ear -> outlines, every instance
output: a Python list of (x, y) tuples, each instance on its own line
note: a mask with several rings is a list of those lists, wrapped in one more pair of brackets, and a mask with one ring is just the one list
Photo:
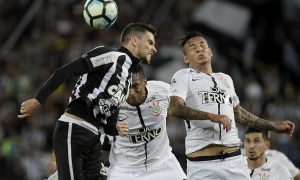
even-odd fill
[(130, 38), (131, 45), (132, 44), (135, 48), (137, 45), (137, 37), (134, 35), (133, 34)]
[(213, 56), (213, 54), (211, 49), (209, 47), (209, 53), (212, 58)]
[(183, 61), (187, 64), (189, 64), (190, 61), (189, 60), (187, 56), (185, 54), (183, 57)]
[(267, 142), (266, 141), (268, 149), (270, 148), (270, 141), (268, 139)]

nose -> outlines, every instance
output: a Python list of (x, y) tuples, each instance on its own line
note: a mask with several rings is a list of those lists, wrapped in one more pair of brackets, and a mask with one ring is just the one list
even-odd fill
[(155, 47), (153, 47), (153, 52), (156, 53), (157, 51)]

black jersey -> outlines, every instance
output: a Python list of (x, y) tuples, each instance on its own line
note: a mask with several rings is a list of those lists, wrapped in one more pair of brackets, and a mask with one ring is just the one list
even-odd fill
[(82, 118), (90, 122), (98, 127), (102, 123), (106, 124), (105, 119), (111, 116), (114, 111), (117, 110), (119, 105), (126, 100), (131, 82), (131, 72), (135, 65), (139, 63), (139, 59), (135, 58), (126, 48), (122, 47), (118, 49), (114, 49), (102, 46), (100, 46), (84, 54), (78, 59), (58, 69), (48, 80), (43, 86), (36, 97), (42, 104), (49, 94), (53, 92), (64, 80), (73, 75), (80, 75), (80, 76), (75, 86), (69, 99), (69, 104), (66, 111)]

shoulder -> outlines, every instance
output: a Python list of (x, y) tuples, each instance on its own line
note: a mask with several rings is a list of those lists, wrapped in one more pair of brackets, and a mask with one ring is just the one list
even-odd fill
[(279, 151), (275, 150), (268, 149), (266, 152), (266, 156), (269, 158), (279, 159), (283, 159), (287, 158), (285, 154)]
[(268, 164), (269, 166), (273, 172), (289, 172), (287, 168), (288, 167), (286, 167), (282, 164), (276, 161), (268, 161)]
[(171, 85), (172, 84), (178, 81), (179, 79), (182, 83), (183, 81), (181, 80), (186, 80), (191, 74), (191, 72), (189, 68), (185, 68), (185, 69), (178, 70), (173, 76), (171, 81)]
[(174, 75), (186, 75), (191, 73), (190, 69), (188, 68), (184, 68), (186, 69), (181, 69), (177, 71)]
[(126, 53), (122, 52), (121, 52), (118, 50), (114, 48), (105, 46), (98, 46), (96, 47), (86, 53), (90, 56), (97, 56), (105, 54), (108, 55), (118, 55), (118, 56), (122, 55), (129, 56)]
[(215, 75), (220, 77), (228, 79), (232, 79), (230, 75), (226, 74), (227, 73), (217, 72), (219, 73), (215, 73)]
[(170, 87), (170, 84), (167, 83), (162, 81), (158, 81), (150, 80), (151, 81), (147, 81), (147, 87), (149, 90), (160, 91), (164, 90), (165, 91), (169, 91)]

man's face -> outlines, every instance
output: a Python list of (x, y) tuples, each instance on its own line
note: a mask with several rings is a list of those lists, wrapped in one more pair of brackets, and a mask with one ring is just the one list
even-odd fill
[(150, 64), (153, 54), (157, 52), (156, 48), (155, 47), (155, 40), (154, 35), (150, 32), (146, 31), (148, 32), (144, 33), (140, 34), (142, 35), (136, 36), (137, 42), (136, 40), (137, 50), (137, 58), (139, 58), (142, 62), (146, 64)]
[(260, 158), (261, 157), (263, 157), (265, 152), (268, 148), (268, 144), (266, 140), (262, 137), (262, 133), (258, 133), (254, 132), (245, 135), (244, 144), (245, 149), (246, 153), (247, 156), (249, 160), (256, 160)]
[(139, 74), (133, 74), (132, 79), (132, 84), (129, 90), (129, 94), (127, 100), (125, 101), (131, 105), (139, 105), (143, 103), (146, 97), (144, 96), (148, 95), (146, 93), (146, 89), (147, 81), (144, 77)]
[(185, 63), (192, 64), (190, 65), (200, 64), (204, 64), (210, 62), (211, 62), (212, 54), (211, 50), (208, 45), (206, 41), (203, 37), (197, 36), (195, 36), (187, 41), (183, 48), (184, 52), (185, 52), (184, 59)]

